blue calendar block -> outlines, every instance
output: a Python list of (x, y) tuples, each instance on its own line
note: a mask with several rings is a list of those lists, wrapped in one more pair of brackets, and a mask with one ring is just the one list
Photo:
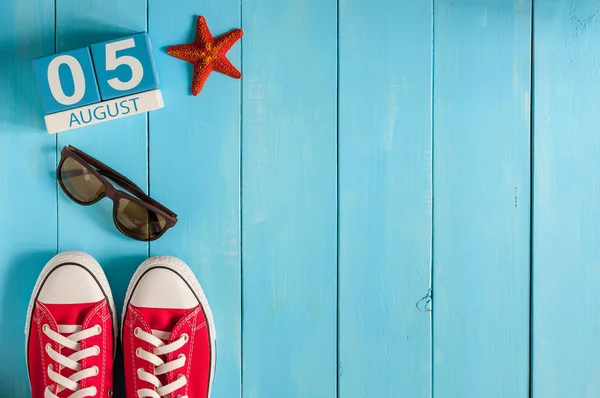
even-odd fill
[(159, 83), (148, 33), (140, 33), (128, 37), (96, 44), (91, 46), (93, 60), (102, 100), (107, 100), (156, 89)]
[(87, 126), (162, 108), (164, 105), (161, 92), (158, 88), (158, 78), (148, 35), (144, 32), (119, 39), (97, 44), (84, 48), (41, 58), (34, 60), (35, 69), (46, 113), (45, 117), (46, 127), (49, 134)]
[(40, 58), (34, 60), (34, 66), (41, 93), (43, 103), (46, 115), (95, 103), (101, 100), (89, 48), (83, 48)]

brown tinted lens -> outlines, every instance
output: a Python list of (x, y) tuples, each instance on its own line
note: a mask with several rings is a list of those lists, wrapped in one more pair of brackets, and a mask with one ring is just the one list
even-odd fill
[(132, 237), (141, 240), (149, 240), (154, 238), (159, 235), (164, 229), (166, 225), (166, 221), (164, 217), (142, 206), (136, 202), (123, 198), (119, 200), (117, 212), (117, 222), (120, 229)]
[(65, 189), (69, 194), (82, 203), (87, 203), (92, 202), (100, 196), (105, 190), (103, 183), (89, 170), (75, 159), (69, 157), (65, 159), (61, 167), (60, 172), (61, 179)]

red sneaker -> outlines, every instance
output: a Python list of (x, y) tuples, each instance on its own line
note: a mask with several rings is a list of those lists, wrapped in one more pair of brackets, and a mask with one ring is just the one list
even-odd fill
[(97, 397), (104, 398), (112, 396), (112, 377), (114, 356), (116, 321), (114, 305), (108, 282), (99, 264), (90, 255), (80, 252), (65, 252), (56, 256), (47, 263), (37, 281), (28, 309), (25, 333), (28, 371), (33, 398), (74, 398)]
[(194, 274), (186, 264), (174, 257), (161, 256), (151, 258), (142, 263), (131, 280), (125, 299), (121, 337), (123, 345), (126, 388), (126, 398), (208, 398), (214, 374), (216, 352), (215, 347), (215, 329), (213, 317), (206, 298)]

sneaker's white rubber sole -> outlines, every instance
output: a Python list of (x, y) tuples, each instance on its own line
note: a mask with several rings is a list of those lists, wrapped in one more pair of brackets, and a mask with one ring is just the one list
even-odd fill
[[(209, 385), (209, 397), (215, 373), (216, 357), (216, 330), (213, 315), (203, 290), (193, 272), (186, 263), (176, 257), (168, 256), (156, 256), (148, 259), (140, 265), (134, 274), (129, 284), (125, 299), (122, 315), (122, 321), (121, 325), (123, 325), (129, 303), (134, 290), (142, 276), (153, 268), (166, 268), (171, 270), (177, 274), (184, 280), (194, 293), (206, 315), (211, 343), (211, 369)], [(121, 331), (121, 342), (122, 340), (122, 329)]]
[(28, 347), (31, 319), (34, 306), (43, 284), (47, 279), (51, 272), (60, 266), (72, 264), (80, 266), (86, 269), (95, 279), (98, 283), (104, 294), (107, 298), (113, 319), (113, 335), (114, 339), (113, 346), (113, 359), (116, 352), (117, 324), (117, 317), (114, 302), (108, 281), (99, 263), (93, 257), (86, 253), (75, 251), (68, 251), (56, 255), (48, 262), (42, 270), (38, 278), (29, 303), (25, 327), (25, 348), (27, 368), (28, 370)]

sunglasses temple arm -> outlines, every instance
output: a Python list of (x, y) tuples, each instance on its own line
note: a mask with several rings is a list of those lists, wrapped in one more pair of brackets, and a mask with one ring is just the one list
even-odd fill
[[(132, 193), (138, 195), (146, 196), (142, 189), (134, 183), (128, 179), (112, 173), (102, 170), (97, 170), (100, 174), (111, 179), (129, 190)], [(81, 170), (62, 170), (61, 173), (68, 178), (78, 177), (87, 174), (87, 173)]]
[[(87, 154), (71, 146), (63, 148), (63, 152), (67, 149), (71, 151), (95, 168), (97, 172), (117, 183), (128, 191), (136, 196), (143, 198), (151, 204), (157, 207), (175, 219), (177, 215), (161, 204), (145, 194), (143, 190), (132, 181), (126, 177), (113, 170), (108, 166)], [(72, 176), (82, 175), (83, 173), (79, 174), (75, 174)]]
[(105, 170), (98, 170), (98, 172), (114, 181), (131, 193), (141, 198), (143, 198), (155, 206), (161, 209), (173, 217), (176, 217), (175, 213), (172, 212), (168, 209), (148, 196), (142, 189), (130, 180), (118, 174), (114, 174), (109, 171)]
[[(104, 170), (97, 170), (100, 174), (116, 182), (125, 188), (132, 193), (136, 195), (146, 196), (142, 189), (134, 183), (128, 179), (112, 173), (108, 172)], [(68, 178), (79, 177), (87, 174), (86, 172), (76, 169), (78, 170), (62, 170), (61, 174)]]
[[(111, 173), (107, 171), (98, 169), (97, 172), (104, 176), (109, 178), (118, 183), (127, 187), (131, 188), (131, 190), (136, 191), (134, 193), (143, 195), (144, 193), (141, 188), (134, 183), (130, 180), (124, 177)], [(60, 173), (68, 178), (78, 177), (88, 174), (84, 171), (79, 169), (72, 170), (61, 170)]]
[(124, 187), (129, 188), (134, 191), (133, 193), (145, 195), (142, 189), (129, 179), (105, 170), (96, 170), (101, 174), (111, 179)]

